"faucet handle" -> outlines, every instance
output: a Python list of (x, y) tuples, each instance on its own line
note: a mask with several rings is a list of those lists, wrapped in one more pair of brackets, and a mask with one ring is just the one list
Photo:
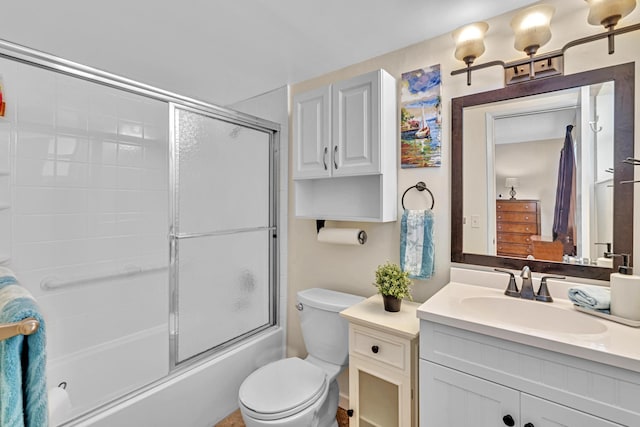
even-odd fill
[(520, 293), (517, 287), (517, 286), (514, 274), (512, 272), (505, 270), (494, 268), (495, 271), (508, 274), (510, 275), (509, 283), (507, 288), (504, 293), (505, 295), (515, 297), (519, 297)]
[(538, 292), (535, 298), (539, 301), (548, 302), (554, 302), (549, 292), (547, 284), (547, 279), (566, 279), (562, 276), (542, 276), (541, 281)]

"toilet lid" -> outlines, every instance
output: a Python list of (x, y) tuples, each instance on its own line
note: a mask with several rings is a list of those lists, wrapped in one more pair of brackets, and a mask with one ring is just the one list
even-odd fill
[(242, 384), (239, 391), (239, 399), (241, 404), (262, 419), (275, 419), (285, 417), (303, 410), (315, 402), (322, 393), (326, 387), (326, 374), (322, 369), (301, 359), (294, 357), (277, 361), (264, 366), (251, 374)]

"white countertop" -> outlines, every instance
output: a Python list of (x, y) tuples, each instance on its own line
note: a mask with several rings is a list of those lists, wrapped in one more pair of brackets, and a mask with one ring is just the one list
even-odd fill
[[(489, 287), (457, 282), (451, 282), (418, 308), (417, 315), (420, 319), (475, 332), (598, 362), (640, 372), (640, 328), (635, 328), (579, 312), (573, 308), (573, 304), (558, 292), (556, 297), (550, 287), (555, 302), (548, 303), (515, 299), (525, 304), (550, 305), (555, 309), (571, 311), (571, 313), (560, 313), (569, 316), (584, 316), (585, 323), (598, 322), (605, 326), (590, 324), (599, 328), (601, 332), (595, 333), (574, 333), (553, 331), (522, 326), (523, 321), (510, 323), (507, 318), (497, 319), (495, 315), (483, 316), (468, 309), (463, 303), (464, 299), (478, 297), (514, 299), (503, 295), (509, 276), (497, 275), (495, 282), (501, 287), (493, 286)], [(460, 277), (452, 272), (452, 279)], [(541, 308), (542, 313), (550, 307)], [(482, 275), (497, 273), (482, 272)], [(569, 284), (566, 284), (562, 287), (563, 291)]]

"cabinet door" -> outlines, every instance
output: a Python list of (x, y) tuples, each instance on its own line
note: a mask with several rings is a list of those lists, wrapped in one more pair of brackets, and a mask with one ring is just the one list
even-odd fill
[(380, 85), (381, 79), (380, 70), (333, 84), (332, 92), (332, 160), (334, 176), (341, 176), (380, 173)]
[(389, 368), (359, 357), (351, 355), (349, 359), (349, 390), (350, 408), (355, 412), (350, 420), (350, 427), (371, 427), (375, 426), (394, 427), (407, 427), (412, 426), (411, 402), (412, 396), (410, 377), (400, 374), (397, 369)]
[(294, 97), (293, 123), (294, 141), (293, 149), (294, 167), (293, 175), (294, 179), (307, 178), (321, 178), (330, 176), (332, 166), (331, 161), (332, 155), (330, 151), (331, 125), (330, 103), (331, 87), (326, 86), (321, 88), (300, 94)]
[(515, 390), (429, 362), (420, 360), (420, 427), (451, 426), (494, 427), (503, 425), (520, 426), (519, 415), (519, 392)]
[(621, 425), (560, 405), (523, 393), (521, 395), (521, 404), (522, 424), (528, 427), (612, 427), (616, 426), (621, 427)]

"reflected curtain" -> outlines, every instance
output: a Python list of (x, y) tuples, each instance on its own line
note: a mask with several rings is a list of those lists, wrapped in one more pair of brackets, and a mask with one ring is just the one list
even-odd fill
[(565, 140), (560, 155), (554, 214), (553, 233), (553, 238), (562, 242), (564, 249), (564, 254), (569, 255), (576, 255), (575, 242), (575, 210), (576, 188), (576, 173), (574, 147), (571, 133), (574, 126), (569, 124), (566, 128)]

